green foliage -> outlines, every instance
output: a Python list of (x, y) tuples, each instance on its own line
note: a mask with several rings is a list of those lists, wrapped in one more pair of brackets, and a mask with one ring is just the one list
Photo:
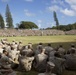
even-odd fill
[(31, 29), (38, 28), (38, 26), (34, 23), (33, 22), (21, 21), (20, 25), (19, 23), (19, 28), (22, 29)]
[(56, 26), (58, 30), (58, 28), (59, 24), (57, 16), (55, 11), (53, 12), (54, 18), (55, 23), (56, 21)]
[(13, 28), (14, 26), (13, 25), (13, 21), (12, 16), (8, 5), (7, 3), (6, 10), (6, 26), (9, 28)]
[(5, 26), (4, 21), (4, 20), (1, 14), (0, 15), (0, 28), (4, 29)]
[[(76, 23), (72, 23), (74, 24), (63, 25), (59, 25), (58, 28), (59, 30), (68, 31), (74, 29), (76, 29)], [(55, 26), (53, 27), (51, 28), (53, 29), (57, 29), (57, 27)]]

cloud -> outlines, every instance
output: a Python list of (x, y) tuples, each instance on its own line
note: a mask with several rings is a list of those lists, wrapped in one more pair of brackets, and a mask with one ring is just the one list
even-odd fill
[(51, 3), (54, 4), (59, 4), (64, 6), (64, 1), (60, 0), (52, 0)]
[(38, 26), (40, 28), (41, 28), (42, 22), (42, 20), (37, 20)]
[(51, 26), (51, 27), (56, 26), (54, 21), (54, 23), (53, 23), (52, 21)]
[(71, 7), (75, 12), (76, 10), (76, 5), (71, 5)]
[(76, 11), (76, 0), (65, 0), (65, 2), (69, 4), (72, 10)]
[(40, 23), (38, 24), (39, 30), (41, 28), (41, 24)]
[(3, 2), (9, 2), (11, 0), (0, 0)]
[(32, 16), (34, 16), (37, 15), (31, 12), (28, 11), (30, 10), (25, 9), (24, 11), (26, 16), (31, 17)]
[(59, 10), (62, 12), (62, 13), (68, 16), (75, 16), (76, 15), (74, 11), (72, 10), (70, 10), (66, 8), (66, 9)]
[(76, 0), (66, 0), (64, 1), (71, 5), (76, 5)]
[(62, 9), (59, 11), (66, 15), (69, 16), (76, 16), (76, 12), (75, 14), (76, 10), (76, 0), (65, 0), (66, 3), (68, 3), (66, 4), (70, 6), (68, 10), (68, 8)]
[(27, 2), (33, 2), (33, 0), (24, 0)]
[(41, 23), (43, 21), (41, 20), (37, 20), (38, 23)]
[[(52, 11), (58, 11), (68, 16), (76, 16), (76, 13), (75, 13), (76, 12), (76, 0), (65, 0), (66, 3), (69, 3), (67, 5), (63, 6), (65, 4), (64, 1), (61, 0), (52, 0), (52, 3), (53, 5), (46, 8), (48, 11), (52, 12)], [(59, 3), (60, 5), (58, 5)], [(68, 6), (68, 5), (70, 5)], [(70, 6), (70, 7), (69, 7)]]
[(55, 6), (50, 6), (46, 8), (48, 11), (56, 11), (60, 9), (57, 5), (53, 5)]
[(70, 7), (70, 9), (67, 8), (59, 10), (64, 14), (70, 16), (76, 16), (75, 11), (76, 13), (76, 0), (65, 0), (66, 4), (67, 2)]

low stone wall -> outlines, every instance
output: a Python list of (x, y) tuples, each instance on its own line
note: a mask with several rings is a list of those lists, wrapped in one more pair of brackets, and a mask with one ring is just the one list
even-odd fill
[(71, 31), (66, 31), (65, 34), (68, 35), (76, 35), (76, 30), (69, 30)]
[(44, 36), (57, 35), (67, 35), (71, 34), (69, 35), (74, 34), (72, 35), (76, 34), (76, 30), (71, 30), (66, 32), (59, 30), (54, 29), (48, 30), (27, 30), (29, 29), (22, 30), (18, 29), (20, 30), (12, 29), (3, 29), (5, 30), (1, 29), (0, 30), (0, 36), (5, 36), (9, 37), (10, 35), (10, 37), (17, 36)]

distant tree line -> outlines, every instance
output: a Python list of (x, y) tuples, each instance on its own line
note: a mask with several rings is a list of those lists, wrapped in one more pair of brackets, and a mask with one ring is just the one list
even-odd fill
[(45, 28), (48, 29), (57, 29), (58, 27), (59, 30), (68, 31), (74, 29), (76, 29), (76, 23), (72, 23), (74, 24), (62, 25), (57, 26), (59, 27), (55, 26), (51, 27), (53, 28)]

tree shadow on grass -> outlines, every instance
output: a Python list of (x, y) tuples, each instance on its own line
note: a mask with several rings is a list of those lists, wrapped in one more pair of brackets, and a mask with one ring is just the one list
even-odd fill
[[(76, 47), (76, 42), (53, 42), (55, 43), (51, 43), (51, 46), (54, 48), (58, 47), (59, 45), (63, 45), (63, 47), (66, 51), (67, 50), (71, 47), (71, 44), (74, 44)], [(34, 49), (36, 49), (36, 48), (38, 44), (33, 44)], [(48, 43), (43, 43), (44, 48), (46, 46), (47, 46)]]
[[(55, 43), (51, 43), (52, 47), (54, 48), (58, 47), (61, 43), (62, 44), (64, 49), (67, 50), (71, 47), (71, 44), (75, 44), (76, 47), (76, 42), (57, 42)], [(37, 72), (36, 71), (32, 69), (31, 71), (27, 72), (21, 72), (17, 71), (17, 75), (37, 75), (39, 73)], [(64, 75), (76, 75), (76, 71), (70, 71), (66, 70), (61, 74)], [(37, 44), (33, 44), (33, 49), (34, 47), (35, 51), (38, 44), (37, 42)], [(44, 48), (46, 46), (47, 46), (48, 43), (43, 43)]]
[(17, 71), (17, 75), (37, 75), (39, 73), (37, 72), (36, 71), (32, 69), (31, 71), (27, 72), (25, 72)]
[[(76, 48), (76, 42), (57, 42), (55, 43), (51, 43), (51, 45), (54, 49), (55, 48), (62, 44), (64, 49), (67, 50), (71, 47), (71, 44), (74, 44)], [(61, 74), (64, 75), (76, 75), (76, 71), (72, 71), (66, 70)], [(48, 43), (43, 43), (44, 48), (46, 46), (47, 46)], [(36, 46), (39, 44), (33, 44), (33, 46), (36, 50)]]

